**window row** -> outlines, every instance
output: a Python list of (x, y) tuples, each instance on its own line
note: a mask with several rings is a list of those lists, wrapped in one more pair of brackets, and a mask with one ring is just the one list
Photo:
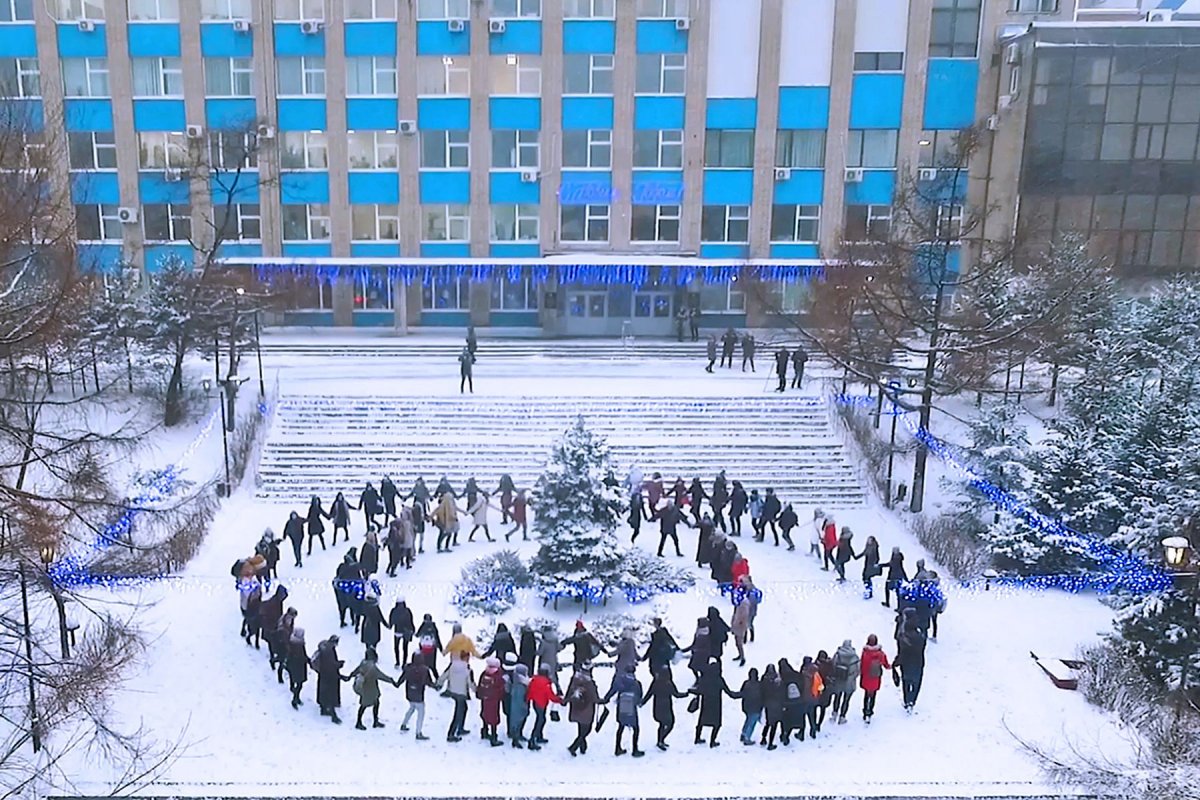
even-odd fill
[[(188, 204), (144, 204), (140, 210), (140, 222), (145, 242), (190, 242), (192, 235), (192, 207)], [(75, 206), (76, 235), (80, 241), (121, 241), (126, 224), (132, 224), (123, 219), (120, 206), (105, 204), (82, 204)], [(233, 204), (214, 208), (212, 220), (218, 236), (226, 241), (261, 241), (261, 212), (258, 204)]]
[[(257, 168), (259, 143), (253, 135), (230, 132), (212, 132), (205, 140), (189, 140), (185, 133), (165, 132), (142, 132), (138, 134), (138, 168), (148, 170), (187, 170), (198, 165), (206, 158), (208, 168), (214, 171), (231, 171)], [(67, 137), (69, 168), (73, 170), (117, 170), (117, 147), (114, 132), (90, 132), (68, 132)]]

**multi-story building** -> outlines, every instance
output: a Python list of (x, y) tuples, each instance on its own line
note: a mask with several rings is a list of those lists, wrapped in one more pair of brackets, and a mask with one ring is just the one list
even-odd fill
[[(1040, 20), (1075, 21), (1075, 1), (1009, 0), (0, 0), (0, 79), (66, 147), (57, 180), (71, 193), (84, 264), (103, 270), (123, 265), (153, 273), (167, 257), (193, 260), (192, 237), (203, 242), (217, 221), (229, 232), (219, 255), (274, 280), (293, 282), (291, 321), (343, 325), (482, 325), (538, 328), (559, 333), (663, 332), (682, 303), (698, 304), (709, 324), (768, 325), (765, 308), (802, 309), (806, 282), (843, 238), (886, 228), (899, 175), (930, 164), (955, 132), (997, 113), (1004, 83), (1015, 81), (1003, 56), (1008, 39)], [(972, 167), (971, 191), (1015, 205), (1024, 138), (1014, 132), (1007, 153), (987, 154), (1012, 174)], [(746, 279), (770, 287), (771, 303), (744, 289)], [(1081, 5), (1130, 5), (1102, 0), (1078, 0)]]

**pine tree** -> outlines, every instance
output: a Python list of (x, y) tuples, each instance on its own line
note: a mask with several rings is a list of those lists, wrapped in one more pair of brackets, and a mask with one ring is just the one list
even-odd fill
[(531, 500), (535, 513), (534, 527), (542, 546), (530, 565), (537, 585), (546, 597), (576, 597), (595, 602), (604, 598), (621, 581), (624, 556), (614, 533), (624, 514), (626, 501), (614, 476), (614, 468), (606, 441), (588, 430), (581, 416), (554, 444), (549, 461), (534, 490)]

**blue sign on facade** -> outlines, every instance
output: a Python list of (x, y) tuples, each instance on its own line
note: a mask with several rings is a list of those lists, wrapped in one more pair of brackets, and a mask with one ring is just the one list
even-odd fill
[[(566, 181), (561, 184), (558, 192), (559, 202), (565, 205), (608, 204), (614, 202), (619, 196), (618, 192), (606, 182), (596, 181)], [(632, 202), (637, 205), (682, 205), (684, 190), (683, 183), (647, 181), (635, 183), (631, 193)]]

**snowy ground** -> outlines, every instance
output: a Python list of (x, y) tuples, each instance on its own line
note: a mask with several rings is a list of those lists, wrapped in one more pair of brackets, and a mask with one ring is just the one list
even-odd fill
[[(184, 795), (683, 796), (776, 795), (931, 796), (1022, 796), (1047, 792), (1044, 776), (1010, 731), (1054, 752), (1074, 747), (1120, 759), (1128, 749), (1120, 723), (1093, 710), (1079, 695), (1054, 688), (1028, 655), (1067, 656), (1109, 628), (1109, 613), (1092, 598), (948, 588), (950, 606), (941, 621), (941, 639), (928, 647), (925, 681), (916, 716), (905, 716), (897, 690), (886, 679), (874, 724), (866, 728), (854, 710), (861, 707), (861, 691), (853, 699), (849, 725), (825, 727), (819, 739), (772, 752), (739, 745), (740, 706), (727, 700), (720, 749), (692, 745), (692, 718), (679, 703), (670, 753), (654, 751), (649, 708), (643, 715), (645, 760), (614, 759), (611, 720), (585, 757), (570, 758), (568, 723), (549, 723), (550, 746), (539, 753), (484, 747), (473, 736), (454, 746), (443, 741), (451, 709), (449, 701), (431, 695), (425, 729), (431, 741), (418, 743), (399, 729), (404, 693), (385, 687), (382, 710), (387, 729), (363, 732), (320, 718), (314, 704), (315, 679), (306, 684), (304, 707), (294, 712), (287, 692), (267, 669), (265, 649), (257, 653), (235, 635), (240, 621), (228, 565), (248, 553), (265, 526), (280, 530), (289, 508), (258, 503), (249, 485), (225, 504), (203, 549), (179, 581), (143, 592), (157, 602), (145, 618), (155, 640), (146, 662), (114, 704), (123, 723), (144, 725), (162, 740), (182, 739), (187, 749), (148, 792)], [(838, 587), (810, 556), (741, 539), (757, 584), (766, 592), (747, 666), (834, 650), (847, 637), (860, 649), (868, 633), (877, 633), (892, 657), (892, 615), (876, 601), (864, 601), (855, 582)], [(756, 376), (727, 373), (713, 378), (687, 365), (550, 363), (480, 364), (476, 385), (479, 393), (615, 394), (636, 386), (638, 395), (761, 394), (768, 391), (765, 357)], [(456, 368), (449, 359), (413, 359), (397, 365), (344, 359), (332, 364), (311, 358), (268, 362), (268, 384), (277, 370), (283, 392), (374, 392), (422, 396), (457, 392)], [(285, 555), (281, 571), (311, 648), (332, 632), (342, 634), (341, 656), (351, 668), (363, 652), (349, 629), (338, 631), (330, 580), (344, 547), (315, 555), (298, 571)], [(452, 555), (434, 554), (431, 542), (410, 573), (382, 581), (384, 610), (402, 593), (416, 614), (431, 612), (445, 633), (458, 614), (448, 600), (462, 563), (502, 544), (465, 543)], [(711, 604), (729, 612), (703, 576), (694, 592), (634, 608), (632, 614), (661, 614), (682, 644), (690, 639), (695, 619)], [(874, 533), (884, 553), (900, 545), (910, 565), (924, 553), (882, 509), (874, 507), (839, 512), (838, 521), (855, 529), (857, 542)], [(69, 768), (80, 792), (101, 792), (108, 777), (102, 765), (88, 763)], [(219, 463), (219, 438), (198, 450), (193, 468)], [(506, 620), (549, 613), (530, 598)], [(726, 679), (736, 689), (746, 673), (726, 660)], [(564, 606), (557, 616), (565, 633), (579, 610)], [(754, 475), (738, 475), (736, 465), (714, 465), (708, 477), (720, 467), (753, 485)], [(343, 716), (352, 716), (354, 696), (345, 686)], [(467, 620), (468, 632), (490, 625), (491, 619)], [(645, 529), (639, 545), (654, 546), (658, 535)], [(694, 534), (683, 532), (684, 553), (694, 552)], [(630, 611), (620, 600), (597, 613)], [(690, 683), (684, 666), (676, 666), (678, 684)], [(362, 517), (355, 517), (354, 544), (362, 537)], [(597, 671), (598, 682), (605, 691), (611, 672)], [(469, 712), (469, 727), (477, 730), (477, 705)], [(520, 547), (529, 556), (535, 542)]]

